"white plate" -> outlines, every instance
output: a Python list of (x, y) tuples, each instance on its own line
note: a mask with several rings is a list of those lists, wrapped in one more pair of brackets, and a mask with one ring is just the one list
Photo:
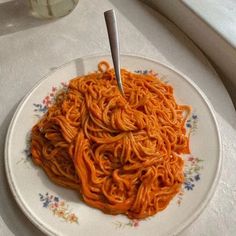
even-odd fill
[(98, 62), (103, 59), (111, 61), (109, 56), (94, 56), (75, 60), (55, 70), (40, 81), (23, 100), (19, 106), (11, 122), (6, 139), (5, 152), (5, 161), (6, 171), (10, 187), (17, 202), (28, 218), (40, 229), (48, 235), (87, 235), (91, 236), (110, 235), (147, 235), (152, 236), (177, 234), (197, 218), (200, 213), (206, 206), (213, 193), (218, 180), (221, 163), (221, 148), (219, 134), (212, 107), (207, 99), (197, 86), (180, 73), (155, 61), (140, 57), (123, 55), (121, 63), (124, 67), (132, 71), (154, 70), (166, 81), (174, 87), (175, 96), (178, 102), (191, 105), (193, 109), (193, 113), (187, 123), (188, 132), (192, 132), (190, 145), (192, 154), (184, 156), (186, 178), (182, 193), (174, 198), (166, 210), (144, 221), (130, 220), (122, 215), (114, 216), (106, 215), (99, 211), (88, 206), (81, 201), (76, 192), (55, 185), (49, 180), (41, 169), (32, 164), (27, 151), (27, 142), (29, 132), (40, 116), (46, 111), (47, 105), (51, 102), (56, 91), (63, 86), (60, 82), (65, 82), (80, 74), (84, 74), (96, 70)]

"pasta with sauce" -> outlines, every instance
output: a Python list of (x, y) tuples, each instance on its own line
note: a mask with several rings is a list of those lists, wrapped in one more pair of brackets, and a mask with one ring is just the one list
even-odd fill
[(81, 193), (84, 202), (109, 214), (124, 214), (133, 219), (142, 219), (153, 215), (166, 208), (175, 195), (179, 192), (184, 179), (183, 170), (183, 160), (180, 154), (189, 153), (189, 139), (185, 129), (185, 122), (191, 108), (186, 105), (179, 105), (174, 98), (172, 86), (165, 83), (152, 74), (136, 74), (122, 68), (121, 72), (125, 94), (123, 97), (117, 88), (114, 71), (107, 62), (99, 62), (97, 71), (71, 80), (67, 90), (58, 95), (55, 102), (32, 129), (31, 142), (31, 152), (33, 161), (42, 168), (53, 182), (62, 186), (73, 189)]

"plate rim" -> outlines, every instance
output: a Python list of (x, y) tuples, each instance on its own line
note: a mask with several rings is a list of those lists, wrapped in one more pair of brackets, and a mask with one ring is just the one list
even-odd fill
[[(178, 226), (175, 231), (176, 236), (178, 234), (188, 227), (202, 214), (204, 210), (208, 205), (213, 196), (216, 191), (216, 188), (219, 182), (222, 170), (222, 142), (221, 138), (219, 125), (216, 116), (216, 112), (213, 106), (208, 98), (195, 82), (191, 80), (188, 76), (181, 72), (173, 66), (161, 62), (156, 59), (138, 54), (121, 53), (121, 57), (128, 57), (142, 59), (149, 61), (153, 63), (158, 64), (177, 74), (181, 77), (194, 88), (197, 93), (198, 93), (209, 110), (213, 120), (216, 129), (219, 153), (218, 154), (218, 160), (215, 177), (206, 196), (192, 215), (188, 219), (188, 220)], [(44, 226), (31, 212), (26, 206), (26, 205), (17, 192), (14, 182), (12, 179), (11, 171), (9, 167), (9, 158), (8, 153), (9, 139), (11, 135), (12, 128), (21, 109), (24, 104), (33, 91), (37, 89), (43, 81), (44, 81), (57, 70), (61, 69), (66, 66), (80, 59), (89, 60), (90, 58), (103, 57), (111, 57), (110, 53), (97, 53), (79, 57), (71, 60), (52, 69), (37, 81), (29, 90), (24, 96), (21, 100), (16, 109), (12, 117), (9, 125), (7, 131), (5, 138), (4, 151), (4, 161), (5, 171), (10, 189), (17, 204), (24, 214), (30, 221), (30, 222), (40, 230), (47, 235), (52, 236), (59, 236), (49, 228)]]

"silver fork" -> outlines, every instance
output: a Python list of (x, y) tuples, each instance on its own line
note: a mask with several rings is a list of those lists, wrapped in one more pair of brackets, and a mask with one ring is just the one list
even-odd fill
[(122, 81), (120, 67), (120, 56), (119, 43), (119, 39), (115, 12), (113, 9), (105, 12), (104, 13), (107, 29), (109, 40), (111, 52), (115, 74), (117, 82), (118, 88), (122, 95), (124, 95), (124, 91)]

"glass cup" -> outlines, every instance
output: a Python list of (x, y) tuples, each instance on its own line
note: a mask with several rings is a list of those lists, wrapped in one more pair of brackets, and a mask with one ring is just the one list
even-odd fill
[(30, 8), (33, 15), (34, 16), (39, 18), (52, 19), (58, 18), (67, 15), (75, 8), (78, 3), (79, 0), (28, 0), (28, 4)]

